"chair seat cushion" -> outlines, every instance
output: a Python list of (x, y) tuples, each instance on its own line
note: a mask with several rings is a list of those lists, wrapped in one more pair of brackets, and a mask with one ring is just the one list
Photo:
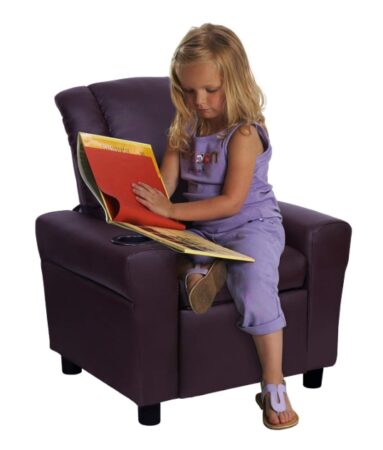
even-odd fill
[[(303, 287), (307, 268), (307, 261), (305, 256), (297, 250), (291, 247), (286, 245), (283, 254), (282, 252), (279, 268), (279, 281), (278, 288), (280, 292), (292, 289), (298, 289)], [(224, 286), (218, 294), (214, 301), (213, 306), (223, 303), (232, 302), (232, 298), (226, 284)], [(189, 304), (183, 293), (183, 290), (180, 285), (180, 309), (191, 309)], [(179, 280), (179, 284), (184, 282), (183, 280)]]

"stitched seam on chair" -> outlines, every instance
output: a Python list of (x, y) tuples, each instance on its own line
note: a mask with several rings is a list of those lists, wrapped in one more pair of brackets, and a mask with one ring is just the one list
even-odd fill
[(310, 251), (310, 255), (307, 256), (308, 268), (307, 293), (307, 316), (306, 339), (306, 367), (308, 367), (309, 351), (309, 334), (311, 319), (310, 321), (311, 315), (311, 291), (310, 286), (312, 279), (312, 262), (309, 260), (312, 259), (314, 248), (314, 243), (315, 239), (314, 238), (316, 231), (315, 229), (312, 234), (311, 246)]
[(124, 302), (128, 302), (131, 306), (134, 306), (134, 302), (129, 298), (123, 295), (119, 292), (106, 286), (98, 281), (78, 273), (61, 265), (56, 263), (49, 259), (45, 258), (41, 260), (44, 262), (47, 262), (62, 269), (71, 273), (79, 277), (96, 284), (109, 291), (117, 295), (122, 298)]
[[(143, 381), (141, 376), (143, 364), (142, 363), (142, 354), (140, 328), (137, 323), (137, 318), (135, 309), (137, 305), (133, 304), (133, 321), (135, 329), (135, 335), (137, 339), (137, 361), (136, 380), (136, 384), (138, 391), (138, 406), (142, 402), (144, 389), (143, 386)], [(132, 264), (126, 264), (127, 280), (128, 286), (132, 277)], [(129, 256), (134, 257), (135, 254)], [(125, 261), (128, 262), (129, 257)]]
[(108, 122), (106, 119), (105, 112), (98, 99), (95, 93), (90, 86), (87, 86), (87, 87), (94, 98), (101, 112), (106, 126), (108, 130), (108, 134), (109, 136), (113, 136), (113, 135)]
[(137, 373), (136, 377), (139, 394), (138, 397), (138, 401), (141, 403), (143, 400), (143, 381), (142, 379), (143, 377), (139, 375), (144, 372), (141, 371), (143, 366), (142, 361), (142, 353), (141, 340), (140, 329), (137, 325), (136, 315), (135, 317), (134, 315), (134, 320), (136, 331), (135, 329), (135, 333), (137, 338), (138, 355), (137, 356), (138, 361), (137, 362)]

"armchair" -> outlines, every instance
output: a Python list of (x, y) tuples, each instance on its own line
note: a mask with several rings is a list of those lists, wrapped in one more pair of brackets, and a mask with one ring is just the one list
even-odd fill
[[(111, 244), (111, 238), (126, 232), (121, 228), (106, 223), (103, 211), (80, 177), (76, 160), (76, 136), (80, 131), (151, 143), (160, 164), (165, 148), (166, 134), (174, 113), (170, 98), (168, 77), (150, 77), (115, 80), (64, 90), (56, 95), (55, 101), (62, 115), (71, 150), (80, 203), (72, 210), (49, 212), (36, 218), (36, 236), (42, 270), (48, 325), (50, 348), (60, 354), (63, 374), (75, 374), (85, 370), (132, 400), (138, 407), (138, 421), (146, 426), (160, 423), (160, 403), (177, 398), (185, 398), (259, 382), (261, 378), (261, 368), (252, 338), (235, 327), (238, 314), (227, 287), (223, 288), (206, 314), (196, 315), (181, 294), (177, 271), (180, 254), (152, 240), (135, 245), (123, 246)], [(281, 258), (279, 288), (281, 303), (287, 322), (284, 332), (283, 372), (285, 376), (303, 374), (303, 385), (314, 389), (321, 386), (323, 369), (336, 363), (339, 318), (342, 290), (350, 250), (351, 228), (347, 222), (309, 209), (279, 201), (286, 233), (286, 246)], [(181, 193), (187, 188), (182, 181), (171, 199), (176, 202), (185, 201)]]

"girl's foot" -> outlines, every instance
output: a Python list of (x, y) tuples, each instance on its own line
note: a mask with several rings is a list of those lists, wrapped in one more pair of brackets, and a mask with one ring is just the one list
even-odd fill
[(211, 306), (217, 294), (222, 288), (226, 280), (226, 275), (227, 271), (225, 262), (221, 260), (216, 260), (212, 263), (204, 264), (196, 264), (196, 266), (188, 270), (185, 276), (185, 284), (184, 286), (190, 307), (196, 313), (205, 313)]
[[(188, 275), (186, 286), (187, 292), (189, 294), (194, 285), (205, 275), (198, 273), (191, 273), (193, 274)], [(209, 269), (212, 264), (201, 264), (202, 267), (208, 269)]]
[[(273, 378), (262, 380), (261, 384), (262, 392), (256, 395), (256, 401), (263, 411), (263, 422), (266, 427), (273, 429), (284, 429), (292, 427), (298, 424), (299, 418), (295, 411), (293, 410), (286, 391), (286, 383), (283, 378), (281, 379), (271, 377)], [(271, 402), (271, 395), (273, 395), (273, 403), (275, 402), (274, 409)], [(284, 399), (280, 398), (280, 394), (284, 396)], [(282, 409), (282, 411), (277, 411)]]
[(270, 393), (267, 393), (265, 397), (265, 412), (268, 419), (270, 423), (275, 424), (283, 424), (287, 422), (291, 421), (296, 414), (292, 407), (287, 395), (287, 393), (284, 393), (285, 397), (286, 407), (286, 411), (281, 412), (277, 413), (272, 409), (270, 399)]

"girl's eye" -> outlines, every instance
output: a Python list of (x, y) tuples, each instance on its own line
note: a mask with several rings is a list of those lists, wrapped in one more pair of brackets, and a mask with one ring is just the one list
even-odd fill
[[(207, 89), (205, 90), (209, 93), (212, 93), (217, 92), (218, 89)], [(188, 94), (192, 94), (193, 92), (193, 90), (185, 90), (184, 88), (184, 93)]]

